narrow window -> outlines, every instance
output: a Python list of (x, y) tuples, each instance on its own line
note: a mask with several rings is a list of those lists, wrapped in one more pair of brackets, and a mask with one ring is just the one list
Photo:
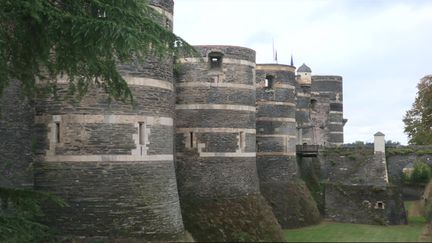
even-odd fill
[(193, 136), (193, 132), (190, 132), (190, 148), (191, 148), (195, 147), (192, 145), (194, 144), (193, 139), (194, 139)]
[(375, 206), (375, 209), (384, 209), (385, 205), (384, 207), (384, 202), (380, 201), (378, 201)]
[(222, 53), (214, 52), (213, 52), (208, 55), (209, 59), (210, 67), (210, 69), (218, 69), (222, 68), (222, 63), (223, 55)]
[(317, 105), (317, 100), (315, 99), (311, 99), (310, 104), (311, 109), (314, 111), (316, 111)]
[(57, 122), (55, 124), (55, 133), (56, 143), (60, 143), (60, 124), (61, 123)]
[(243, 153), (245, 146), (245, 134), (244, 132), (240, 132), (239, 135), (239, 143), (240, 151), (242, 151)]
[(269, 89), (273, 88), (274, 77), (270, 75), (267, 75), (265, 79), (265, 82), (264, 87)]
[(145, 145), (145, 124), (141, 122), (139, 124), (139, 133), (138, 131), (139, 137), (139, 144), (141, 145)]

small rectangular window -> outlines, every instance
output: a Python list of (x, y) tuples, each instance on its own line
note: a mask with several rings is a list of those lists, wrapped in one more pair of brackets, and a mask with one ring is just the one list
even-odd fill
[(60, 137), (61, 139), (60, 134), (60, 124), (61, 123), (57, 122), (55, 124), (55, 137), (56, 141), (54, 142), (59, 143), (60, 143)]
[(141, 122), (139, 124), (139, 144), (141, 145), (145, 145), (145, 124)]
[(240, 151), (242, 151), (243, 152), (245, 148), (245, 134), (244, 132), (240, 132), (239, 135), (239, 141)]
[(191, 148), (195, 147), (192, 145), (194, 144), (193, 139), (194, 139), (193, 136), (193, 132), (190, 132), (190, 148)]
[(222, 68), (223, 53), (214, 52), (209, 54), (209, 60), (210, 68), (213, 69), (218, 69)]
[(265, 79), (264, 87), (267, 88), (273, 88), (274, 77), (270, 75), (267, 75)]

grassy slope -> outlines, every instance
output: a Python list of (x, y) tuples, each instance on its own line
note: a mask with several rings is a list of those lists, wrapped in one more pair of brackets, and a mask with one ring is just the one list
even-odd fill
[[(409, 225), (393, 226), (385, 226), (365, 225), (324, 222), (320, 225), (294, 230), (288, 230), (284, 231), (285, 237), (288, 242), (418, 242), (426, 224), (426, 221), (423, 217), (415, 215), (409, 215)], [(408, 206), (416, 205), (409, 202)], [(412, 212), (416, 210), (408, 210)]]

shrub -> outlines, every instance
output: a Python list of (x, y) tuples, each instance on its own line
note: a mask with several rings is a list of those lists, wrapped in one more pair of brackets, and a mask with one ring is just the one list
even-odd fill
[(432, 174), (432, 173), (431, 169), (429, 165), (422, 161), (416, 161), (414, 165), (414, 169), (411, 175), (410, 177), (409, 175), (409, 182), (413, 183), (414, 184), (424, 184), (428, 183), (431, 178)]

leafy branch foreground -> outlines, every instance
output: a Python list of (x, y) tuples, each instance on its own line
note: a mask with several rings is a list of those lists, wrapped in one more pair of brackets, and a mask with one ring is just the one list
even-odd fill
[(194, 49), (181, 38), (172, 33), (169, 29), (159, 24), (162, 16), (150, 7), (147, 0), (1, 0), (0, 5), (0, 95), (10, 80), (18, 79), (22, 82), (27, 95), (32, 95), (41, 90), (36, 84), (37, 79), (47, 84), (44, 90), (55, 92), (55, 80), (60, 77), (68, 77), (71, 92), (77, 92), (81, 96), (93, 85), (101, 87), (112, 97), (119, 100), (132, 100), (132, 95), (126, 82), (116, 69), (116, 63), (122, 63), (143, 62), (149, 55), (163, 57), (171, 57), (179, 52), (194, 55)]
[(46, 239), (51, 235), (48, 227), (38, 222), (37, 219), (43, 216), (41, 205), (44, 203), (53, 203), (62, 206), (68, 206), (65, 202), (59, 198), (48, 193), (30, 190), (2, 188), (0, 186), (0, 242), (31, 242)]

